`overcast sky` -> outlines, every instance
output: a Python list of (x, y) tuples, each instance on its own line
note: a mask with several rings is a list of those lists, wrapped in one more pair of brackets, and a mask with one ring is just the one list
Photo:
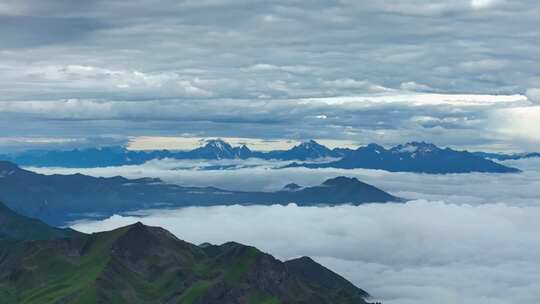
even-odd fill
[(534, 0), (465, 0), (305, 1), (201, 0), (194, 1), (148, 0), (129, 1), (5, 0), (0, 3), (0, 149), (55, 145), (59, 147), (125, 143), (128, 137), (150, 136), (223, 137), (271, 139), (342, 139), (348, 142), (394, 144), (412, 140), (427, 140), (441, 145), (490, 150), (540, 150), (540, 4)]

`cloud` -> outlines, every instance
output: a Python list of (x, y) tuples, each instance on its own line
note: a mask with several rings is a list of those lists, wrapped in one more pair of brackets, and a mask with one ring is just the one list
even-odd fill
[[(327, 179), (337, 176), (349, 176), (357, 178), (398, 196), (411, 199), (442, 200), (454, 204), (474, 204), (505, 203), (510, 201), (519, 206), (537, 206), (540, 186), (540, 158), (533, 158), (524, 160), (506, 162), (507, 165), (521, 168), (524, 172), (519, 174), (490, 174), (482, 173), (437, 175), (406, 173), (395, 173), (379, 170), (357, 169), (352, 170), (291, 168), (275, 170), (275, 168), (284, 166), (287, 162), (280, 161), (248, 160), (220, 160), (216, 161), (198, 160), (157, 160), (136, 166), (130, 166), (82, 169), (78, 168), (29, 168), (33, 171), (49, 174), (67, 174), (80, 173), (96, 176), (105, 176), (110, 177), (120, 175), (131, 178), (154, 177), (161, 178), (167, 182), (187, 186), (214, 186), (225, 189), (236, 190), (271, 191), (279, 190), (288, 183), (295, 183), (306, 186), (318, 185)], [(237, 170), (207, 170), (207, 168), (233, 165)]]
[[(482, 0), (431, 1), (407, 0), (313, 2), (306, 6), (297, 2), (232, 0), (214, 1), (154, 1), (85, 1), (84, 7), (65, 1), (3, 1), (0, 7), (0, 70), (0, 101), (19, 104), (1, 105), (0, 136), (24, 137), (30, 133), (46, 138), (104, 136), (175, 136), (186, 132), (194, 136), (278, 138), (319, 138), (392, 143), (404, 139), (436, 140), (443, 144), (471, 145), (472, 138), (479, 139), (473, 144), (510, 149), (530, 148), (531, 144), (505, 137), (501, 141), (487, 122), (485, 108), (479, 102), (466, 104), (454, 102), (412, 102), (408, 105), (391, 102), (362, 109), (359, 104), (344, 107), (297, 104), (298, 99), (336, 98), (372, 94), (401, 94), (400, 90), (440, 93), (444, 95), (516, 95), (538, 86), (538, 74), (534, 63), (539, 61), (540, 45), (535, 38), (538, 34), (536, 1), (492, 1)], [(424, 127), (410, 120), (415, 116), (429, 116), (440, 120), (453, 119), (481, 122), (473, 126), (454, 128), (452, 124)]]
[(530, 143), (531, 146), (536, 147), (540, 142), (540, 106), (532, 106), (530, 107), (519, 107), (495, 110), (490, 115), (490, 122), (499, 134), (515, 140), (521, 140)]
[(540, 103), (540, 89), (536, 88), (532, 88), (527, 90), (526, 94), (529, 100), (534, 103)]
[(427, 85), (414, 82), (415, 81), (412, 81), (408, 82), (404, 82), (400, 84), (400, 89), (408, 91), (425, 92), (431, 92), (436, 91), (435, 89)]
[(540, 295), (537, 283), (540, 271), (538, 257), (540, 253), (537, 245), (540, 238), (536, 232), (540, 226), (540, 209), (536, 207), (515, 207), (505, 204), (493, 204), (478, 206), (446, 204), (442, 202), (416, 201), (405, 204), (379, 204), (359, 206), (317, 207), (302, 208), (297, 206), (245, 207), (238, 206), (202, 208), (190, 208), (167, 211), (145, 211), (137, 213), (139, 217), (117, 215), (103, 221), (79, 223), (72, 227), (82, 231), (91, 232), (110, 229), (138, 221), (151, 225), (163, 226), (181, 238), (194, 243), (210, 242), (218, 244), (233, 240), (256, 246), (283, 259), (306, 255), (313, 256), (330, 267), (340, 272), (387, 303), (453, 303), (457, 300), (466, 303), (531, 303)]
[[(287, 138), (291, 140), (321, 139), (342, 140), (363, 143), (377, 142), (383, 144), (397, 144), (405, 141), (420, 140), (431, 141), (441, 145), (458, 145), (470, 148), (480, 145), (497, 142), (495, 128), (488, 123), (488, 116), (494, 109), (513, 108), (530, 104), (524, 95), (470, 95), (399, 92), (382, 93), (342, 97), (277, 99), (262, 98), (254, 99), (221, 99), (197, 97), (180, 99), (175, 98), (154, 100), (114, 100), (84, 99), (13, 101), (0, 101), (0, 114), (5, 114), (6, 119), (0, 120), (0, 136), (25, 136), (31, 128), (35, 137), (51, 137), (50, 132), (68, 137), (89, 137), (100, 131), (105, 136), (122, 135), (126, 137), (153, 136), (173, 136), (247, 138), (266, 140)], [(125, 80), (123, 72), (118, 76), (107, 76), (101, 70), (96, 74), (108, 81), (97, 81), (96, 87), (113, 85), (117, 77), (123, 78), (121, 83), (132, 82), (137, 86), (151, 85), (156, 81), (155, 90), (160, 90), (161, 76), (152, 77), (136, 76), (134, 80)], [(432, 117), (431, 123), (427, 124), (417, 121), (415, 117)], [(113, 88), (110, 92), (124, 94), (122, 89)], [(506, 138), (506, 144), (513, 144), (512, 138)], [(162, 87), (164, 96), (171, 92)], [(81, 73), (77, 67), (78, 75), (86, 73), (86, 67)], [(88, 68), (94, 76), (94, 69)], [(15, 123), (22, 120), (27, 123)], [(90, 125), (94, 128), (83, 128)]]
[(2, 148), (2, 153), (15, 153), (24, 151), (38, 149), (36, 150), (51, 149), (72, 149), (79, 148), (77, 149), (92, 148), (110, 146), (122, 146), (128, 143), (124, 137), (106, 136), (82, 137), (44, 137), (22, 136), (6, 136), (4, 137), (0, 137), (0, 145)]
[[(80, 172), (97, 176), (159, 177), (181, 185), (207, 186), (212, 185), (228, 189), (275, 191), (291, 181), (303, 185), (316, 185), (328, 178), (340, 175), (353, 176), (399, 196), (416, 199), (406, 204), (371, 204), (359, 206), (321, 207), (302, 208), (294, 205), (282, 206), (240, 206), (144, 211), (129, 215), (116, 215), (106, 220), (75, 223), (74, 227), (86, 232), (106, 230), (138, 221), (151, 225), (163, 226), (185, 240), (196, 243), (208, 241), (218, 243), (233, 240), (256, 246), (283, 259), (309, 255), (388, 303), (395, 304), (430, 303), (516, 303), (533, 303), (540, 296), (537, 282), (540, 277), (539, 248), (540, 210), (538, 203), (540, 184), (540, 158), (504, 162), (524, 170), (519, 174), (465, 174), (433, 175), (389, 172), (374, 170), (303, 169), (295, 168), (276, 170), (283, 162), (255, 160), (185, 161), (168, 160), (152, 161), (140, 166), (132, 166), (86, 169), (30, 168), (46, 174)], [(236, 165), (236, 170), (203, 170), (214, 165)]]
[(393, 89), (372, 83), (366, 80), (357, 80), (348, 78), (346, 79), (338, 79), (330, 81), (323, 81), (323, 85), (330, 88), (336, 89), (351, 89), (360, 90), (367, 93), (371, 93), (390, 92), (394, 91)]
[(492, 7), (503, 2), (505, 2), (501, 0), (471, 0), (471, 6), (475, 9), (483, 9), (487, 8)]
[(64, 84), (68, 90), (77, 92), (79, 96), (83, 95), (92, 96), (92, 91), (99, 91), (102, 95), (104, 91), (110, 92), (111, 96), (124, 96), (124, 98), (162, 97), (202, 97), (206, 98), (212, 96), (212, 92), (206, 90), (196, 86), (199, 85), (204, 85), (204, 81), (197, 78), (183, 77), (177, 73), (145, 73), (135, 70), (117, 70), (87, 65), (67, 65), (65, 66), (51, 66), (30, 68), (26, 73), (25, 78), (33, 80), (37, 82), (52, 82)]
[(279, 66), (268, 64), (254, 64), (256, 65), (249, 66), (246, 70), (255, 72), (268, 71), (280, 71), (294, 73), (305, 73), (310, 71), (311, 69), (310, 67), (304, 66), (295, 65), (291, 66)]

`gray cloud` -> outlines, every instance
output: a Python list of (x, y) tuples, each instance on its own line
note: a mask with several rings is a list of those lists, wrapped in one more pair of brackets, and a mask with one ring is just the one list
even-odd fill
[[(449, 145), (475, 149), (484, 148), (502, 138), (501, 131), (505, 133), (505, 140), (497, 142), (514, 148), (512, 134), (519, 131), (517, 127), (497, 128), (491, 124), (504, 127), (501, 123), (512, 124), (514, 120), (508, 119), (500, 120), (499, 115), (516, 117), (520, 120), (532, 122), (536, 121), (535, 115), (524, 116), (518, 112), (498, 112), (493, 116), (492, 112), (530, 104), (523, 96), (470, 96), (415, 94), (395, 92), (387, 92), (382, 95), (367, 95), (354, 98), (288, 99), (219, 99), (214, 98), (177, 100), (166, 99), (160, 100), (120, 101), (73, 99), (58, 101), (10, 101), (0, 102), (0, 112), (5, 118), (0, 124), (6, 125), (0, 132), (4, 136), (27, 136), (29, 128), (34, 136), (47, 136), (51, 133), (72, 137), (76, 136), (87, 137), (95, 134), (133, 136), (148, 135), (171, 136), (185, 134), (204, 136), (305, 139), (310, 138), (343, 139), (362, 143), (377, 142), (384, 144), (394, 144), (412, 140), (422, 140), (434, 142), (440, 145)], [(372, 86), (376, 90), (382, 89), (368, 82), (343, 80), (339, 85), (356, 86)], [(196, 88), (186, 82), (187, 87), (183, 89), (186, 94), (205, 94), (208, 90)], [(531, 145), (537, 144), (540, 139), (530, 136)], [(14, 123), (22, 120), (29, 121), (25, 124)], [(154, 80), (143, 79), (152, 85)], [(163, 88), (163, 95), (169, 92)], [(48, 127), (40, 128), (44, 123)]]
[[(284, 110), (294, 99), (386, 93), (404, 90), (457, 93), (515, 94), (540, 86), (540, 78), (535, 68), (540, 53), (538, 17), (539, 7), (535, 1), (472, 0), (448, 1), (378, 1), (371, 3), (353, 1), (313, 2), (308, 5), (287, 1), (208, 0), (202, 1), (143, 0), (139, 1), (86, 1), (82, 9), (69, 1), (26, 1), (4, 1), (0, 7), (1, 61), (0, 100), (11, 103), (33, 101), (43, 103), (41, 113), (35, 113), (35, 107), (24, 102), (17, 109), (0, 107), (2, 122), (14, 136), (26, 136), (30, 128), (45, 137), (87, 137), (97, 135), (141, 135), (190, 133), (195, 135), (296, 138), (324, 137), (395, 143), (404, 139), (440, 140), (441, 144), (471, 145), (471, 138), (479, 138), (474, 145), (504, 146), (515, 150), (538, 146), (538, 140), (525, 142), (490, 132), (491, 126), (485, 119), (485, 109), (464, 109), (458, 106), (416, 107), (394, 106), (364, 111), (357, 109), (300, 107)], [(77, 100), (78, 110), (50, 106), (64, 100)], [(411, 119), (417, 116), (436, 117), (428, 126)], [(464, 127), (458, 121), (477, 121), (477, 125)], [(193, 113), (195, 118), (189, 119), (181, 113)], [(101, 107), (87, 105), (100, 101)]]

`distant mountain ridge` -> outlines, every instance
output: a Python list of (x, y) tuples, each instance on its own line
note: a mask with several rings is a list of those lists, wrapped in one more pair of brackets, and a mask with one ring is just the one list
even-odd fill
[(150, 160), (167, 158), (176, 159), (204, 159), (209, 160), (257, 158), (261, 159), (289, 161), (293, 162), (288, 167), (325, 168), (325, 167), (351, 169), (357, 168), (378, 169), (396, 172), (438, 173), (436, 174), (480, 172), (503, 173), (519, 172), (519, 170), (495, 162), (491, 159), (502, 160), (540, 156), (540, 154), (508, 155), (477, 152), (459, 151), (448, 148), (443, 149), (429, 143), (421, 142), (412, 142), (387, 149), (377, 144), (370, 144), (357, 149), (339, 148), (331, 149), (312, 140), (301, 143), (288, 150), (279, 150), (264, 152), (251, 150), (245, 145), (234, 147), (222, 140), (208, 140), (205, 145), (190, 151), (173, 151), (165, 150), (143, 151), (134, 151), (121, 147), (113, 147), (94, 149), (63, 151), (30, 151), (18, 154), (0, 155), (0, 159), (8, 160), (23, 166), (51, 167), (99, 167), (142, 164)]
[[(53, 304), (85, 304), (89, 303), (146, 304), (174, 303), (189, 304), (285, 303), (296, 304), (367, 304), (368, 293), (308, 257), (282, 262), (256, 248), (232, 242), (217, 246), (209, 244), (198, 246), (180, 240), (164, 229), (138, 223), (110, 231), (92, 234), (74, 233), (70, 236), (56, 235), (45, 238), (28, 229), (18, 235), (17, 241), (0, 239), (0, 303)], [(0, 221), (5, 213), (21, 222), (38, 221), (15, 214), (0, 204)], [(49, 231), (59, 231), (42, 223), (37, 228)], [(18, 233), (14, 230), (7, 233)]]
[(46, 240), (79, 236), (81, 234), (71, 229), (63, 229), (51, 227), (47, 225), (39, 220), (26, 217), (18, 214), (10, 209), (1, 202), (0, 203), (0, 240), (26, 240), (30, 239), (35, 240)]
[(448, 148), (443, 149), (429, 143), (421, 142), (413, 142), (387, 149), (379, 145), (371, 144), (352, 151), (339, 160), (326, 163), (292, 163), (286, 167), (329, 168), (354, 169), (358, 168), (371, 169), (377, 169), (395, 172), (409, 172), (435, 174), (464, 173), (478, 172), (493, 173), (516, 173), (521, 171), (518, 169), (509, 167), (466, 151), (458, 151)]
[(330, 179), (318, 186), (302, 187), (296, 191), (283, 190), (271, 192), (230, 191), (211, 187), (185, 187), (166, 183), (154, 178), (128, 179), (123, 177), (99, 178), (80, 174), (66, 175), (43, 175), (22, 169), (10, 162), (0, 161), (0, 198), (7, 206), (24, 215), (40, 219), (49, 224), (61, 226), (73, 220), (86, 219), (92, 215), (101, 218), (110, 216), (117, 213), (153, 208), (172, 208), (192, 206), (229, 205), (237, 204), (248, 205), (258, 204), (263, 205), (295, 203), (302, 206), (325, 205), (398, 202), (403, 200), (384, 191), (353, 178), (341, 177)]
[(0, 159), (10, 161), (22, 166), (53, 167), (99, 167), (141, 164), (149, 160), (169, 158), (176, 159), (206, 159), (210, 160), (229, 159), (245, 159), (252, 158), (286, 160), (305, 160), (323, 158), (336, 158), (344, 156), (340, 149), (332, 150), (312, 140), (302, 143), (288, 150), (277, 150), (265, 152), (251, 150), (245, 145), (234, 147), (221, 139), (207, 140), (205, 145), (189, 151), (181, 151), (159, 150), (143, 151), (129, 150), (121, 146), (97, 148), (66, 150), (34, 150), (18, 153), (0, 155)]

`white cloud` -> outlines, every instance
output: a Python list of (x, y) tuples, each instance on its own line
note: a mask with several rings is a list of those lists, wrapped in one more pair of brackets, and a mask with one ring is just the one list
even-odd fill
[(326, 80), (321, 83), (326, 87), (337, 89), (354, 89), (363, 91), (366, 93), (371, 93), (390, 92), (395, 90), (382, 86), (371, 82), (367, 80), (358, 80), (347, 78), (344, 79)]
[[(120, 175), (132, 178), (151, 177), (158, 177), (168, 182), (186, 186), (214, 186), (225, 189), (236, 190), (272, 191), (280, 189), (285, 185), (292, 182), (306, 186), (320, 185), (326, 179), (338, 176), (351, 176), (376, 186), (395, 195), (412, 199), (443, 200), (449, 203), (460, 204), (464, 203), (473, 204), (504, 203), (510, 201), (521, 206), (537, 206), (540, 186), (540, 157), (518, 161), (508, 162), (508, 166), (514, 166), (524, 170), (519, 174), (487, 174), (483, 173), (438, 175), (403, 173), (395, 173), (378, 170), (357, 169), (353, 170), (333, 169), (316, 169), (294, 168), (271, 170), (283, 166), (288, 162), (278, 161), (248, 160), (249, 161), (235, 160), (207, 161), (203, 160), (160, 160), (152, 161), (139, 166), (130, 166), (82, 169), (72, 168), (30, 168), (31, 170), (47, 174), (72, 174), (77, 172), (95, 176), (113, 176)], [(214, 167), (220, 165), (233, 165), (241, 169), (233, 170), (202, 170), (206, 167)]]
[(510, 105), (527, 101), (527, 97), (523, 95), (492, 95), (470, 94), (446, 94), (424, 93), (420, 93), (402, 92), (404, 93), (383, 94), (377, 95), (375, 94), (362, 96), (340, 97), (316, 98), (302, 99), (305, 103), (312, 102), (317, 102), (335, 105), (356, 103), (357, 104), (365, 104), (398, 103), (413, 106), (447, 105), (464, 107), (469, 106), (480, 106), (487, 107), (499, 104), (503, 104)]
[(274, 206), (189, 208), (169, 211), (146, 211), (138, 213), (142, 218), (130, 216), (117, 216), (101, 221), (75, 224), (74, 228), (87, 232), (107, 230), (141, 220), (145, 224), (164, 227), (183, 239), (195, 243), (210, 242), (219, 244), (231, 240), (253, 245), (284, 259), (305, 255), (313, 256), (347, 277), (376, 296), (391, 304), (418, 303), (477, 303), (533, 303), (540, 295), (537, 281), (540, 277), (540, 250), (537, 245), (540, 240), (540, 207), (525, 207), (519, 208), (504, 204), (491, 204), (479, 206), (455, 205), (430, 201), (416, 201), (405, 204), (377, 204), (360, 206), (320, 207)]
[(527, 90), (526, 94), (529, 100), (534, 103), (540, 103), (540, 88), (532, 88)]
[(211, 92), (196, 86), (204, 82), (199, 79), (193, 78), (183, 77), (176, 73), (171, 72), (153, 73), (147, 73), (135, 70), (117, 70), (87, 65), (78, 65), (55, 66), (35, 66), (25, 71), (26, 77), (36, 82), (54, 82), (67, 88), (72, 89), (79, 89), (85, 92), (98, 89), (132, 95), (137, 94), (144, 95), (150, 91), (157, 95), (184, 97), (208, 97), (213, 96)]
[[(189, 150), (202, 146), (209, 138), (201, 137), (179, 136), (172, 137), (146, 136), (141, 137), (134, 137), (130, 139), (128, 148), (134, 150), (154, 150), (159, 149), (182, 150)], [(266, 140), (253, 138), (252, 138), (219, 137), (233, 146), (247, 145), (250, 149), (258, 151), (281, 150), (289, 149), (300, 143), (300, 141), (284, 139), (276, 139)], [(350, 142), (337, 140), (334, 144), (342, 143), (344, 145), (349, 145)]]
[[(40, 168), (32, 169), (47, 174), (80, 172), (97, 176), (160, 177), (167, 181), (185, 185), (207, 186), (212, 185), (230, 189), (275, 190), (290, 182), (306, 185), (316, 185), (328, 178), (340, 175), (353, 176), (394, 194), (419, 200), (401, 204), (301, 208), (294, 205), (284, 206), (273, 206), (190, 208), (168, 211), (145, 211), (138, 213), (139, 217), (117, 215), (103, 221), (77, 223), (75, 227), (84, 231), (106, 230), (140, 220), (147, 224), (163, 226), (185, 240), (197, 243), (207, 241), (218, 243), (233, 240), (253, 245), (284, 259), (308, 254), (390, 304), (425, 304), (440, 303), (493, 304), (534, 303), (539, 296), (540, 264), (540, 249), (537, 245), (540, 240), (540, 209), (538, 202), (540, 183), (540, 158), (504, 162), (525, 171), (519, 174), (464, 174), (434, 175), (388, 172), (376, 170), (343, 170), (331, 169), (311, 170), (299, 168), (272, 170), (275, 166), (282, 166), (283, 162), (249, 160), (245, 163), (232, 160), (210, 161), (178, 161), (172, 160), (154, 161), (138, 166), (84, 169)], [(245, 169), (216, 171), (194, 170), (219, 164), (225, 165), (236, 164)]]
[(464, 62), (459, 65), (464, 71), (469, 72), (485, 72), (501, 70), (510, 64), (507, 60), (485, 59), (475, 61), (468, 61)]
[(305, 73), (311, 71), (311, 68), (307, 66), (297, 65), (285, 65), (281, 66), (269, 64), (259, 63), (261, 64), (257, 64), (247, 67), (246, 70), (249, 71), (259, 72), (264, 71), (280, 71), (292, 73)]
[(404, 82), (400, 84), (400, 89), (403, 90), (409, 91), (424, 92), (431, 92), (436, 91), (435, 89), (427, 85), (419, 83), (412, 81), (408, 82)]
[(532, 106), (530, 107), (520, 107), (501, 109), (492, 112), (490, 118), (490, 124), (499, 134), (516, 140), (520, 139), (529, 142), (534, 146), (535, 143), (538, 148), (540, 145), (540, 106)]
[(483, 9), (492, 7), (505, 1), (499, 0), (471, 0), (471, 4), (472, 8), (477, 9)]

